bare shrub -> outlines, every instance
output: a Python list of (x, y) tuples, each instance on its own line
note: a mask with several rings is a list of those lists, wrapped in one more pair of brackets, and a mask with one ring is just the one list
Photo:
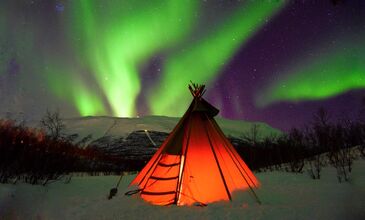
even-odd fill
[(52, 112), (48, 110), (47, 109), (45, 116), (41, 119), (40, 124), (41, 128), (45, 129), (45, 130), (50, 137), (54, 139), (60, 139), (64, 135), (63, 131), (64, 133), (65, 126), (60, 116), (59, 110)]

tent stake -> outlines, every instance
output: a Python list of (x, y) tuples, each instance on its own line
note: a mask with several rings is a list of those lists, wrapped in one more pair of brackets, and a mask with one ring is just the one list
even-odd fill
[(116, 187), (111, 189), (109, 193), (108, 199), (110, 200), (111, 199), (117, 194), (119, 185), (121, 181), (124, 174), (125, 173), (122, 173), (116, 185)]

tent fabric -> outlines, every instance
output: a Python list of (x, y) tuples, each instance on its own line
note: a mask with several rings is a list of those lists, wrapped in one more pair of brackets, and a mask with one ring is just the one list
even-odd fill
[(217, 124), (213, 117), (218, 113), (216, 108), (211, 105), (201, 97), (194, 97), (193, 101), (184, 115), (156, 153), (131, 183), (131, 185), (137, 185), (140, 190), (140, 196), (148, 202), (158, 205), (168, 205), (172, 204), (181, 205), (205, 204), (223, 200), (231, 200), (232, 191), (241, 190), (245, 190), (249, 188), (255, 188), (259, 186), (259, 182), (245, 163), (240, 157)]

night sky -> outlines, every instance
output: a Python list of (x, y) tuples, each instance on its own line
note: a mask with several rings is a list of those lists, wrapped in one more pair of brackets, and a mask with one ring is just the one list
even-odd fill
[(59, 109), (64, 118), (93, 115), (106, 115), (124, 117), (151, 115), (182, 116), (192, 98), (186, 86), (191, 81), (207, 85), (206, 99), (221, 110), (220, 117), (252, 121), (262, 121), (284, 130), (310, 122), (313, 114), (320, 107), (327, 109), (333, 119), (347, 117), (357, 119), (365, 93), (365, 1), (360, 0), (326, 1), (303, 0), (293, 1), (270, 0), (226, 1), (211, 0), (201, 1), (127, 1), (105, 0), (74, 1), (36, 0), (1, 0), (0, 6), (0, 114), (4, 117), (23, 117), (27, 120), (37, 120), (49, 109)]

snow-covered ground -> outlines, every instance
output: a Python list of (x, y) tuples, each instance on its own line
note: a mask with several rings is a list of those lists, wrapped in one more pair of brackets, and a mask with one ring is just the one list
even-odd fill
[(338, 183), (335, 169), (330, 167), (324, 168), (321, 180), (312, 180), (306, 173), (298, 174), (277, 171), (256, 174), (261, 182), (262, 186), (257, 192), (263, 204), (258, 206), (248, 192), (241, 192), (234, 195), (233, 202), (222, 202), (210, 204), (206, 207), (180, 207), (172, 206), (166, 207), (154, 206), (146, 203), (137, 196), (124, 196), (128, 184), (134, 176), (124, 176), (118, 194), (111, 200), (106, 199), (110, 189), (116, 184), (119, 176), (74, 177), (68, 185), (62, 182), (53, 183), (45, 187), (22, 184), (13, 185), (7, 184), (0, 184), (0, 219), (312, 219), (365, 219), (365, 160), (356, 160), (353, 171), (350, 176), (350, 181), (345, 183)]

